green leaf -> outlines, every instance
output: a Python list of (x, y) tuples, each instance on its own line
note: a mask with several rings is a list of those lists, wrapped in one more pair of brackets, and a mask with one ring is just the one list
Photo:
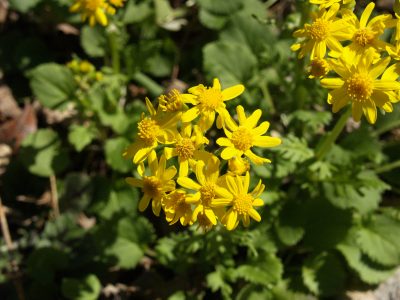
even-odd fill
[(304, 242), (305, 246), (312, 247), (316, 249), (329, 249), (333, 247), (344, 239), (351, 228), (352, 220), (352, 215), (350, 211), (342, 210), (331, 205), (330, 203), (323, 199), (316, 199), (307, 205), (306, 215), (308, 216), (305, 226), (305, 231)]
[(305, 161), (309, 159), (314, 156), (313, 150), (309, 148), (305, 139), (299, 138), (291, 134), (289, 134), (286, 138), (282, 140), (282, 144), (277, 149), (278, 152), (281, 153), (282, 157), (292, 162), (300, 163)]
[(107, 47), (107, 40), (105, 30), (100, 26), (91, 27), (89, 26), (83, 26), (81, 33), (81, 44), (83, 48), (87, 54), (93, 57), (101, 57), (105, 56)]
[(63, 251), (53, 248), (47, 247), (34, 250), (29, 256), (27, 262), (27, 271), (30, 277), (31, 278), (45, 285), (50, 284), (54, 281), (56, 273), (59, 270), (65, 269), (68, 265), (68, 257)]
[(396, 220), (384, 215), (375, 215), (368, 223), (357, 232), (357, 239), (356, 241), (363, 253), (364, 253), (373, 261), (386, 266), (394, 266), (400, 264), (400, 242), (398, 238), (400, 235), (400, 221)]
[(334, 296), (342, 293), (345, 285), (346, 274), (341, 262), (336, 255), (329, 253), (323, 253), (307, 261), (302, 268), (302, 272), (304, 284), (315, 294), (323, 296)]
[(61, 148), (61, 143), (57, 133), (50, 129), (41, 129), (36, 132), (26, 137), (21, 144), (20, 156), (21, 160), (31, 173), (39, 176), (48, 177), (62, 171), (68, 163), (68, 158), (65, 152)]
[(294, 120), (299, 120), (304, 123), (305, 126), (311, 128), (312, 130), (316, 130), (322, 126), (327, 125), (331, 122), (332, 116), (331, 112), (321, 111), (296, 110), (298, 111), (296, 111), (290, 115)]
[(99, 280), (96, 275), (90, 274), (81, 279), (71, 278), (63, 278), (62, 284), (61, 288), (63, 296), (68, 299), (77, 300), (93, 300), (97, 299), (100, 295), (101, 291), (101, 284)]
[(225, 268), (221, 266), (217, 266), (215, 271), (211, 273), (210, 273), (206, 276), (207, 286), (212, 290), (210, 291), (216, 292), (220, 290), (224, 298), (225, 299), (229, 299), (232, 292), (232, 289), (230, 285), (225, 281), (229, 280), (228, 272)]
[(306, 218), (306, 212), (303, 204), (297, 201), (288, 201), (280, 212), (278, 220), (274, 223), (274, 227), (278, 237), (282, 243), (288, 246), (296, 245), (304, 235), (304, 225)]
[(383, 281), (389, 277), (393, 274), (395, 269), (390, 269), (377, 265), (375, 265), (367, 259), (363, 255), (361, 251), (357, 246), (346, 244), (341, 244), (336, 247), (342, 253), (350, 267), (356, 272), (363, 281), (369, 284), (377, 284)]
[(218, 1), (213, 0), (196, 0), (196, 1), (201, 8), (209, 11), (216, 14), (223, 15), (229, 15), (233, 13), (238, 11), (243, 5), (243, 0)]
[(220, 78), (222, 84), (226, 87), (237, 84), (247, 82), (252, 77), (257, 64), (257, 59), (247, 46), (245, 46), (239, 43), (230, 43), (222, 41), (217, 41), (206, 45), (203, 49), (204, 61), (204, 69), (211, 76)]
[(74, 80), (72, 72), (67, 67), (53, 63), (48, 63), (40, 65), (28, 73), (30, 79), (30, 83), (33, 93), (44, 106), (54, 109), (54, 108), (58, 108), (67, 101), (73, 99), (76, 88), (76, 84)]
[[(336, 206), (344, 209), (349, 208), (353, 208), (362, 213), (365, 214), (372, 211), (377, 208), (381, 199), (381, 194), (390, 187), (382, 181), (371, 171), (365, 171), (354, 176), (353, 174), (347, 175), (341, 172), (341, 176), (334, 176), (331, 182), (327, 181), (323, 183), (324, 194), (331, 203)], [(335, 182), (336, 178), (338, 182)]]
[(126, 174), (129, 170), (133, 169), (133, 165), (130, 160), (125, 160), (122, 156), (123, 151), (127, 148), (130, 143), (126, 138), (120, 137), (112, 139), (108, 139), (105, 144), (105, 149), (106, 161), (109, 166), (113, 169)]
[(124, 238), (120, 238), (118, 237), (113, 244), (107, 246), (104, 250), (104, 254), (109, 262), (113, 265), (123, 269), (127, 269), (134, 268), (142, 258), (144, 254), (141, 248), (137, 244), (130, 241)]
[(10, 5), (10, 9), (14, 9), (23, 13), (27, 13), (29, 10), (33, 9), (36, 5), (42, 1), (43, 0), (11, 0), (9, 1)]
[(93, 126), (89, 125), (90, 126), (79, 125), (73, 124), (69, 129), (68, 137), (68, 141), (72, 144), (77, 151), (80, 152), (96, 138), (98, 134), (98, 131)]
[(78, 213), (82, 211), (87, 208), (91, 201), (91, 194), (95, 188), (92, 184), (88, 175), (84, 173), (70, 172), (65, 176), (63, 181), (58, 180), (59, 190), (59, 199), (60, 209), (63, 211), (69, 211)]
[(134, 3), (137, 1), (128, 1), (125, 7), (125, 11), (122, 20), (124, 24), (128, 24), (137, 23), (144, 21), (144, 20), (152, 15), (153, 11), (151, 7), (151, 2), (147, 1), (138, 3)]

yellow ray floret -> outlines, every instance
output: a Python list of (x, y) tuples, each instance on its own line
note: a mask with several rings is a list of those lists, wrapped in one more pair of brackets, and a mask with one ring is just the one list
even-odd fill
[(262, 114), (260, 108), (255, 111), (247, 118), (245, 114), (244, 109), (241, 105), (236, 108), (239, 122), (239, 126), (233, 119), (227, 119), (226, 126), (224, 129), (226, 138), (219, 138), (216, 143), (224, 148), (220, 156), (225, 160), (228, 160), (234, 157), (241, 157), (243, 154), (256, 164), (270, 163), (270, 160), (256, 155), (252, 152), (251, 148), (255, 146), (264, 148), (277, 146), (281, 144), (281, 140), (276, 137), (264, 136), (269, 127), (269, 122), (262, 122), (258, 127), (257, 124)]
[(200, 119), (198, 124), (201, 129), (205, 131), (212, 127), (215, 119), (215, 112), (224, 120), (229, 113), (226, 109), (225, 102), (233, 99), (242, 94), (245, 88), (240, 84), (222, 90), (218, 79), (214, 79), (212, 87), (206, 87), (201, 84), (191, 88), (187, 91), (192, 95), (191, 100), (187, 99), (186, 101), (194, 105), (194, 106), (187, 111), (182, 115), (182, 122), (186, 123), (192, 121), (200, 115)]
[(351, 102), (352, 108), (352, 113), (353, 119), (357, 122), (361, 121), (360, 120), (363, 113), (367, 119), (370, 124), (376, 123), (377, 115), (377, 106), (388, 112), (393, 112), (393, 107), (391, 103), (399, 101), (397, 91), (400, 90), (400, 83), (396, 81), (399, 76), (399, 66), (395, 64), (388, 68), (391, 59), (388, 57), (379, 60), (375, 63), (375, 52), (371, 49), (366, 52), (364, 56), (358, 60), (354, 60), (354, 57), (346, 51), (340, 59), (331, 61), (331, 68), (341, 77), (333, 78), (326, 78), (321, 80), (321, 85), (326, 88), (331, 89), (328, 96), (328, 103), (332, 105), (332, 111), (336, 112)]
[(248, 190), (250, 182), (250, 177), (249, 172), (246, 172), (245, 176), (225, 176), (227, 186), (229, 191), (234, 196), (229, 202), (224, 199), (217, 199), (213, 201), (213, 205), (217, 207), (220, 206), (231, 206), (229, 208), (223, 217), (221, 222), (225, 225), (228, 230), (232, 230), (236, 228), (241, 220), (244, 226), (248, 227), (250, 223), (250, 217), (259, 223), (261, 221), (261, 217), (254, 207), (258, 207), (264, 205), (264, 202), (259, 198), (265, 187), (260, 180), (258, 184), (250, 194)]
[(162, 200), (166, 193), (175, 190), (175, 183), (173, 179), (177, 172), (176, 168), (173, 166), (166, 169), (166, 160), (164, 155), (161, 156), (158, 163), (156, 154), (153, 151), (148, 160), (150, 171), (149, 177), (142, 172), (140, 172), (141, 179), (137, 179), (132, 177), (125, 178), (127, 183), (135, 187), (141, 188), (143, 195), (139, 203), (139, 211), (143, 212), (148, 206), (151, 200), (152, 202), (152, 211), (157, 217), (160, 213)]
[(220, 164), (218, 158), (214, 157), (209, 160), (206, 165), (203, 161), (199, 161), (196, 166), (195, 173), (197, 182), (188, 177), (179, 177), (177, 180), (178, 184), (187, 189), (195, 191), (195, 193), (190, 195), (186, 198), (186, 202), (197, 205), (193, 212), (193, 223), (197, 220), (198, 215), (205, 216), (212, 225), (217, 225), (217, 219), (220, 217), (219, 210), (215, 210), (212, 205), (213, 199), (232, 199), (232, 195), (220, 184), (219, 170)]
[(108, 5), (104, 0), (76, 0), (70, 8), (70, 12), (81, 12), (82, 21), (90, 20), (89, 21), (90, 26), (94, 26), (97, 22), (98, 23), (103, 26), (107, 26), (108, 20), (106, 14), (107, 9)]
[(320, 5), (320, 8), (327, 8), (331, 6), (336, 3), (343, 4), (343, 5), (347, 5), (355, 2), (355, 0), (310, 0), (308, 1), (312, 4)]
[(192, 224), (192, 212), (191, 205), (186, 202), (187, 192), (181, 189), (177, 189), (164, 196), (161, 201), (163, 209), (165, 213), (167, 222), (172, 225), (179, 221), (184, 226)]

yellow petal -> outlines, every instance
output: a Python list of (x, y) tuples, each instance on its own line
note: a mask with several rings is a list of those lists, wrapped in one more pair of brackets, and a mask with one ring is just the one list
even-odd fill
[(196, 164), (195, 174), (196, 172), (196, 177), (200, 185), (204, 185), (208, 182), (206, 182), (206, 178), (203, 171), (205, 166), (205, 164), (201, 161)]
[(152, 148), (151, 147), (147, 147), (145, 148), (139, 149), (134, 156), (133, 159), (134, 164), (137, 164), (143, 161), (147, 158), (148, 154), (151, 153)]
[(240, 95), (244, 92), (245, 88), (243, 85), (239, 84), (225, 89), (221, 92), (222, 94), (223, 100), (225, 101), (233, 99)]
[(170, 180), (176, 175), (177, 171), (175, 167), (176, 166), (171, 166), (170, 168), (166, 169), (163, 173), (163, 180), (168, 181)]
[(361, 16), (360, 21), (360, 27), (362, 28), (366, 27), (369, 17), (370, 17), (373, 10), (375, 6), (375, 5), (372, 1), (364, 10)]
[(263, 200), (259, 198), (258, 198), (254, 200), (252, 204), (254, 206), (263, 206), (264, 204)]
[(179, 166), (179, 177), (187, 177), (187, 176), (189, 172), (189, 164), (188, 160), (183, 160), (185, 161), (180, 161)]
[(232, 142), (229, 139), (225, 138), (218, 138), (216, 142), (219, 146), (224, 146), (226, 147), (233, 146)]
[(362, 114), (362, 107), (360, 103), (354, 102), (352, 104), (352, 116), (354, 120), (354, 121), (359, 122), (361, 118)]
[(131, 177), (129, 177), (125, 179), (126, 182), (131, 185), (135, 187), (143, 187), (143, 182), (142, 180)]
[(386, 57), (386, 58), (381, 60), (370, 69), (369, 74), (371, 78), (375, 79), (379, 77), (385, 70), (390, 62), (390, 57)]
[(258, 109), (254, 111), (247, 119), (244, 125), (245, 126), (249, 128), (254, 128), (257, 124), (260, 118), (261, 118), (262, 112), (260, 109)]
[(258, 212), (254, 209), (253, 208), (249, 210), (248, 213), (250, 216), (251, 217), (256, 221), (259, 222), (261, 221), (261, 217)]
[(253, 142), (254, 146), (265, 147), (275, 147), (281, 144), (282, 140), (276, 137), (264, 136), (257, 136), (259, 137), (255, 137)]
[(272, 162), (270, 160), (259, 156), (255, 154), (250, 150), (247, 150), (245, 153), (246, 156), (253, 162), (258, 165), (262, 165), (264, 163), (268, 163)]
[(257, 127), (252, 130), (252, 132), (254, 135), (259, 136), (265, 134), (269, 128), (270, 124), (269, 122), (265, 121), (263, 122)]
[(323, 78), (320, 82), (322, 87), (329, 89), (334, 89), (339, 88), (343, 86), (344, 82), (341, 78)]
[(213, 84), (212, 88), (217, 89), (215, 90), (221, 91), (221, 86), (220, 82), (218, 78), (214, 78), (213, 80)]
[(212, 199), (211, 204), (212, 207), (225, 207), (231, 204), (232, 203), (232, 199), (220, 198), (214, 198), (216, 199)]
[(187, 177), (180, 177), (177, 179), (177, 183), (183, 187), (187, 188), (188, 189), (194, 190), (198, 190), (202, 187), (200, 185), (191, 179)]
[(249, 172), (246, 172), (246, 173), (243, 179), (243, 189), (245, 193), (247, 193), (249, 188), (250, 182), (250, 177)]
[(377, 80), (375, 81), (374, 82), (374, 88), (378, 90), (400, 90), (400, 82), (388, 80)]
[(186, 123), (190, 122), (196, 118), (200, 113), (200, 111), (198, 107), (196, 106), (194, 107), (193, 107), (184, 113), (182, 114), (181, 118), (182, 122)]
[(237, 219), (237, 212), (233, 210), (231, 210), (229, 214), (228, 212), (226, 226), (227, 230), (233, 230), (235, 227)]
[(140, 201), (139, 202), (139, 211), (142, 212), (148, 207), (151, 197), (147, 194), (144, 194)]
[(374, 124), (376, 122), (377, 114), (377, 110), (375, 104), (371, 101), (370, 100), (364, 102), (362, 107), (363, 109), (364, 115), (366, 116), (367, 120), (370, 124)]
[(243, 106), (240, 105), (236, 107), (236, 110), (239, 122), (240, 125), (244, 125), (244, 124), (246, 121), (246, 117)]
[(100, 24), (103, 26), (107, 26), (108, 22), (107, 18), (103, 10), (104, 9), (98, 8), (95, 13), (96, 19), (99, 23)]
[(225, 160), (228, 160), (237, 155), (238, 151), (239, 153), (241, 152), (232, 147), (226, 147), (221, 153), (221, 158)]
[(214, 188), (215, 193), (220, 197), (228, 199), (232, 199), (233, 197), (231, 193), (227, 190), (226, 189), (216, 185)]
[(203, 210), (205, 211), (204, 212), (206, 216), (213, 225), (216, 225), (217, 223), (216, 217), (213, 211), (212, 210), (212, 209), (207, 208)]

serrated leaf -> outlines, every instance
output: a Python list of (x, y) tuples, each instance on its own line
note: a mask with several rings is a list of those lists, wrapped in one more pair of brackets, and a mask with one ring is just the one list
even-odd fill
[(95, 139), (98, 133), (96, 129), (95, 128), (91, 126), (77, 125), (73, 124), (69, 129), (68, 137), (68, 141), (72, 144), (77, 151), (80, 152)]
[(214, 292), (216, 292), (220, 289), (222, 294), (225, 299), (229, 299), (231, 294), (232, 294), (232, 289), (230, 285), (226, 282), (228, 278), (227, 277), (227, 272), (223, 267), (219, 266), (217, 266), (216, 271), (210, 273), (206, 276), (207, 286)]
[(49, 63), (40, 65), (31, 71), (29, 72), (30, 84), (36, 98), (46, 107), (54, 109), (55, 108), (60, 108), (67, 101), (74, 98), (74, 94), (76, 89), (76, 84), (74, 80), (72, 72), (67, 67), (53, 63)]
[(314, 156), (313, 150), (308, 147), (306, 140), (292, 135), (288, 135), (285, 139), (282, 140), (282, 144), (275, 150), (281, 153), (282, 157), (293, 162), (300, 163), (305, 161), (309, 159)]
[(322, 111), (314, 111), (302, 110), (298, 110), (291, 114), (291, 118), (299, 120), (303, 122), (305, 126), (309, 127), (315, 130), (323, 125), (328, 125), (330, 122), (332, 118), (332, 114), (330, 112)]
[(377, 284), (383, 281), (389, 277), (394, 273), (394, 269), (386, 269), (382, 267), (375, 266), (366, 260), (363, 256), (361, 251), (358, 247), (350, 245), (345, 244), (341, 244), (336, 247), (342, 253), (350, 267), (356, 272), (363, 281), (369, 284)]
[(61, 288), (63, 296), (68, 299), (75, 300), (93, 300), (97, 299), (100, 295), (101, 291), (101, 284), (99, 280), (96, 275), (91, 274), (79, 279), (73, 278), (63, 278), (62, 284)]
[(302, 268), (302, 274), (304, 283), (314, 294), (324, 296), (334, 296), (342, 293), (345, 285), (346, 274), (340, 260), (332, 253), (323, 253), (307, 261), (305, 265)]
[(61, 142), (56, 132), (50, 129), (41, 129), (36, 132), (27, 136), (21, 144), (20, 155), (21, 160), (31, 173), (39, 176), (48, 177), (63, 170), (69, 162), (65, 152), (61, 148)]
[(88, 26), (84, 26), (80, 36), (81, 40), (81, 44), (83, 48), (87, 54), (93, 57), (101, 57), (106, 54), (107, 40), (104, 28), (102, 28), (99, 26), (92, 27)]
[(398, 238), (400, 235), (400, 222), (384, 215), (377, 215), (357, 232), (357, 239), (356, 241), (363, 253), (370, 257), (370, 259), (380, 264), (387, 266), (394, 266), (399, 264), (400, 260), (400, 242)]

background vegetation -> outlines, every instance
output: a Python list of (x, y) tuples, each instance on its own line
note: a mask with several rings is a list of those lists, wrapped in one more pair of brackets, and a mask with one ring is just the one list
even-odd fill
[[(377, 284), (389, 276), (400, 262), (400, 212), (398, 203), (400, 191), (399, 161), (400, 157), (399, 104), (393, 113), (380, 117), (375, 125), (348, 121), (345, 131), (322, 159), (316, 157), (317, 146), (340, 117), (331, 113), (326, 101), (326, 92), (317, 81), (308, 79), (305, 66), (290, 50), (293, 31), (307, 19), (312, 8), (306, 1), (216, 0), (169, 1), (165, 0), (128, 0), (106, 27), (82, 25), (79, 15), (68, 12), (70, 0), (0, 0), (0, 57), (2, 77), (0, 108), (1, 173), (0, 184), (3, 219), (7, 218), (11, 239), (5, 233), (0, 241), (0, 294), (2, 299), (266, 299), (290, 299), (335, 298), (346, 290)], [(260, 210), (263, 222), (232, 232), (220, 228), (204, 233), (195, 227), (189, 229), (167, 223), (148, 212), (141, 214), (137, 211), (139, 192), (126, 184), (123, 179), (133, 173), (134, 165), (122, 159), (121, 152), (132, 140), (147, 96), (154, 100), (164, 91), (173, 88), (184, 89), (199, 83), (211, 84), (213, 77), (219, 77), (224, 88), (241, 82), (247, 87), (245, 92), (227, 108), (242, 104), (248, 112), (261, 107), (264, 120), (270, 121), (272, 133), (282, 137), (283, 145), (265, 152), (273, 164), (252, 167), (254, 181), (261, 177), (267, 188), (262, 197), (266, 205)], [(365, 5), (364, 1), (357, 1), (360, 7)]]

